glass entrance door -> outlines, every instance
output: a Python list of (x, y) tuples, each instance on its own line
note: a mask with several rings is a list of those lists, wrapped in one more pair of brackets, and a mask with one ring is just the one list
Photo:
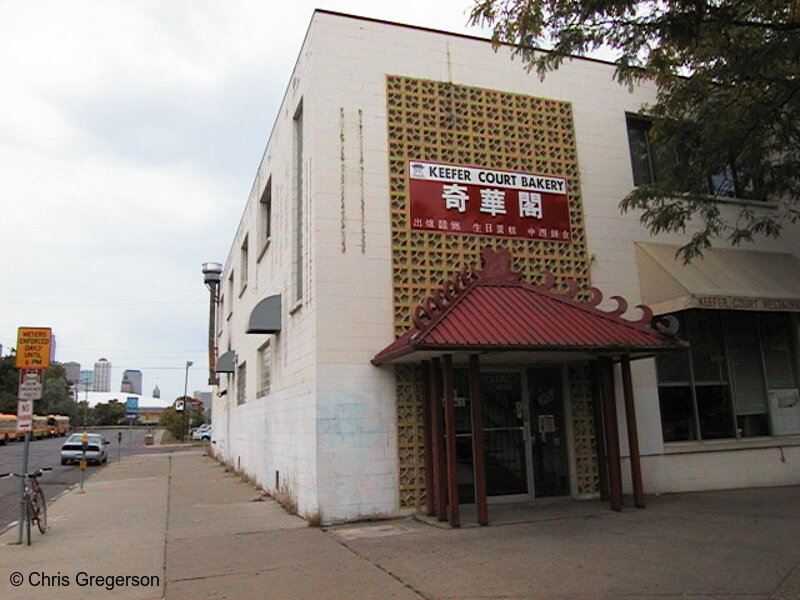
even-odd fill
[[(561, 368), (556, 366), (481, 371), (481, 383), (487, 496), (496, 500), (525, 500), (534, 497), (568, 495), (570, 491), (566, 433), (565, 433)], [(467, 370), (459, 369), (454, 372), (456, 443), (460, 503), (474, 503), (473, 427), (469, 391), (469, 378)]]
[(522, 372), (517, 370), (489, 371), (481, 374), (487, 496), (506, 496), (528, 494), (528, 473), (524, 437), (524, 415), (522, 399)]
[(529, 397), (531, 445), (532, 449), (534, 497), (569, 495), (570, 490), (566, 435), (564, 421), (562, 371), (558, 366), (529, 368), (527, 373)]
[[(487, 497), (526, 496), (529, 492), (529, 471), (524, 433), (523, 372), (518, 370), (495, 370), (481, 372), (481, 382)], [(460, 502), (469, 503), (474, 502), (473, 430), (468, 372), (464, 370), (458, 370), (454, 373), (456, 430), (456, 440)]]

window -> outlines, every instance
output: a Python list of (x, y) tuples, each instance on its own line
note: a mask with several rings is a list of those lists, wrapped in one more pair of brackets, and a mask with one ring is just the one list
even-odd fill
[(303, 110), (302, 102), (296, 111), (293, 121), (293, 146), (294, 168), (294, 200), (296, 209), (295, 218), (295, 236), (293, 268), (294, 301), (300, 303), (303, 297), (303, 248), (304, 244), (303, 233), (304, 227), (303, 194)]
[(635, 186), (651, 184), (661, 179), (659, 168), (661, 161), (661, 156), (656, 147), (650, 139), (650, 122), (646, 120), (628, 117), (627, 122), (628, 137), (633, 175)]
[(236, 384), (237, 404), (242, 404), (246, 402), (246, 361), (237, 366), (236, 379)]
[(770, 435), (770, 419), (768, 397), (770, 390), (796, 389), (798, 385), (794, 342), (792, 337), (789, 316), (782, 313), (690, 310), (674, 315), (680, 323), (678, 335), (690, 343), (690, 349), (656, 357), (663, 437), (665, 442), (760, 436)]
[[(650, 136), (651, 123), (646, 119), (629, 114), (626, 120), (630, 154), (634, 185), (638, 186), (652, 184), (662, 180), (666, 172), (666, 163), (665, 154)], [(758, 200), (764, 199), (755, 180), (731, 160), (720, 173), (707, 176), (701, 186), (709, 195), (731, 198)]]
[(228, 288), (227, 293), (229, 301), (228, 310), (228, 317), (230, 317), (232, 313), (234, 301), (234, 270), (232, 269), (229, 275), (228, 280)]
[(259, 215), (258, 219), (259, 225), (259, 260), (269, 244), (271, 237), (272, 198), (272, 182), (270, 177), (266, 185), (259, 204)]
[(243, 292), (247, 285), (248, 281), (248, 272), (249, 250), (249, 236), (246, 235), (240, 251), (240, 294)]
[(270, 391), (272, 372), (272, 355), (270, 342), (268, 341), (258, 350), (259, 364), (259, 386), (258, 395), (259, 397), (268, 395)]

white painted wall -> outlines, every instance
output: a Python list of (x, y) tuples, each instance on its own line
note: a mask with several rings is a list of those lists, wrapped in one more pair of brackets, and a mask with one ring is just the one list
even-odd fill
[[(221, 375), (219, 390), (226, 390), (228, 395), (215, 397), (212, 443), (223, 459), (250, 476), (271, 493), (283, 493), (295, 503), (301, 515), (311, 515), (317, 510), (316, 391), (315, 341), (316, 336), (314, 296), (311, 284), (314, 277), (314, 237), (309, 233), (314, 219), (310, 173), (313, 163), (314, 128), (306, 125), (313, 120), (313, 103), (305, 101), (312, 64), (302, 55), (297, 64), (259, 169), (223, 272), (224, 311), (219, 322), (218, 354), (233, 348), (237, 356), (237, 364), (247, 363), (246, 403), (237, 403), (235, 376)], [(304, 109), (304, 205), (307, 209), (304, 254), (305, 297), (299, 305), (293, 304), (292, 275), (295, 224), (293, 155), (292, 151), (293, 115), (302, 100)], [(261, 299), (276, 294), (282, 295), (282, 333), (274, 335), (245, 333), (251, 310)], [(260, 198), (270, 177), (272, 182), (272, 237), (265, 251), (256, 243)], [(272, 382), (270, 395), (257, 397), (259, 376), (258, 349), (269, 339), (272, 346)], [(238, 282), (240, 269), (240, 249), (245, 236), (249, 236), (248, 286), (241, 292), (237, 282), (232, 300), (226, 282), (232, 268)]]

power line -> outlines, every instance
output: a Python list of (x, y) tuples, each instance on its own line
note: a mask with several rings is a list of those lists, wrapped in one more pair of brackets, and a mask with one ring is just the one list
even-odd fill
[(156, 300), (148, 301), (84, 301), (76, 302), (54, 301), (30, 301), (8, 300), (0, 300), (0, 304), (19, 305), (60, 306), (73, 306), (77, 307), (92, 306), (124, 306), (147, 305), (174, 305), (197, 304), (206, 304), (207, 302), (203, 300), (168, 300), (160, 301)]
[(135, 350), (125, 349), (103, 348), (81, 347), (70, 346), (58, 344), (58, 349), (88, 351), (103, 353), (142, 354), (203, 354), (207, 351), (204, 349), (165, 350)]

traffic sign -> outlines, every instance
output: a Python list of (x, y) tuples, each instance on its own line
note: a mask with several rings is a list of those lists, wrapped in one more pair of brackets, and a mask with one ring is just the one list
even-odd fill
[(18, 330), (18, 336), (16, 352), (16, 367), (20, 369), (46, 369), (50, 364), (50, 353), (52, 332), (51, 328), (33, 327), (20, 327)]
[(138, 396), (129, 397), (128, 396), (126, 400), (126, 419), (134, 419), (134, 420), (138, 418)]
[(184, 410), (184, 400), (176, 400), (175, 403), (175, 410), (180, 412)]
[(18, 402), (17, 413), (17, 419), (18, 421), (17, 426), (20, 431), (32, 431), (33, 405), (33, 400), (24, 400), (20, 399)]
[(20, 371), (20, 378), (18, 390), (18, 398), (21, 400), (36, 400), (41, 399), (43, 388), (43, 370), (39, 369), (25, 369)]

